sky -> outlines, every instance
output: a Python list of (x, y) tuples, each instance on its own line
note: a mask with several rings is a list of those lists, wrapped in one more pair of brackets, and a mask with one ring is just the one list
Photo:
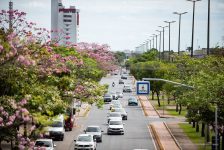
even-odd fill
[[(179, 16), (172, 13), (174, 12), (189, 12), (186, 14), (182, 15), (181, 26), (181, 50), (186, 50), (187, 47), (191, 46), (192, 28), (193, 3), (185, 0), (62, 0), (63, 4), (67, 7), (71, 5), (80, 10), (80, 21), (78, 42), (85, 42), (103, 44), (108, 44), (113, 51), (120, 50), (133, 50), (138, 46), (144, 43), (146, 40), (151, 39), (153, 34), (160, 34), (155, 30), (162, 30), (157, 26), (164, 26), (169, 25), (163, 21), (177, 21), (171, 25), (170, 32), (171, 50), (177, 51), (178, 47)], [(27, 20), (37, 23), (39, 27), (44, 27), (50, 30), (51, 20), (51, 0), (12, 0), (14, 3), (14, 9), (27, 12)], [(224, 46), (224, 0), (211, 0), (210, 47)], [(207, 44), (207, 24), (208, 4), (208, 0), (204, 0), (196, 2), (195, 15), (194, 49), (205, 48)], [(0, 0), (0, 9), (8, 9), (8, 4), (9, 0)], [(169, 38), (168, 33), (168, 27), (165, 30), (165, 50), (168, 49)], [(158, 37), (158, 48), (159, 46), (159, 35)]]

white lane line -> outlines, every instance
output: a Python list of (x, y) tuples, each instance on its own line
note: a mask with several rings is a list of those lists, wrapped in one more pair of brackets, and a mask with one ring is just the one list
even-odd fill
[(153, 137), (149, 126), (148, 124), (147, 127), (149, 131), (149, 133), (151, 137), (155, 150), (157, 150), (157, 148)]

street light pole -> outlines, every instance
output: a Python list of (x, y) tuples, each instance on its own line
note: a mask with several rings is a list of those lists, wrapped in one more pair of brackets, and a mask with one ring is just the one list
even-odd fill
[(156, 37), (156, 51), (157, 49), (157, 35), (156, 34), (152, 34)]
[(178, 56), (180, 53), (180, 33), (181, 29), (180, 31), (181, 25), (181, 17), (182, 15), (188, 13), (186, 12), (181, 13), (175, 12), (172, 13), (175, 14), (179, 15), (179, 28), (178, 41)]
[(186, 0), (189, 1), (193, 2), (193, 13), (192, 26), (192, 36), (191, 49), (191, 57), (193, 57), (193, 53), (194, 39), (194, 23), (195, 9), (195, 3), (198, 1), (202, 1), (200, 0)]
[(208, 21), (207, 34), (207, 55), (211, 54), (210, 53), (210, 0), (208, 0)]
[(157, 26), (163, 28), (163, 31), (162, 30), (163, 34), (163, 56), (162, 54), (163, 57), (163, 61), (164, 59), (164, 32), (165, 32), (164, 28), (169, 27), (167, 26)]
[(154, 46), (154, 36), (151, 36), (153, 39), (152, 38), (153, 42), (153, 48), (156, 48)]
[(164, 22), (169, 24), (169, 62), (170, 60), (170, 24), (175, 22), (177, 21), (164, 21)]
[(161, 32), (163, 31), (155, 30), (160, 33), (159, 36), (160, 34), (159, 47), (159, 60), (161, 60)]

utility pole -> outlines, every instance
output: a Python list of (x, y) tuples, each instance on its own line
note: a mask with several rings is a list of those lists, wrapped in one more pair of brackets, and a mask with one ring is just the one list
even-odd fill
[(160, 33), (159, 36), (160, 36), (159, 45), (159, 60), (161, 60), (161, 32), (163, 31), (155, 30)]
[(180, 31), (181, 27), (181, 17), (182, 15), (188, 13), (186, 12), (180, 13), (176, 12), (172, 13), (175, 14), (179, 15), (179, 28), (178, 41), (178, 56), (180, 53), (180, 33), (181, 29)]
[(194, 23), (195, 9), (195, 3), (199, 1), (202, 1), (200, 0), (186, 0), (189, 1), (193, 2), (193, 12), (192, 25), (192, 36), (191, 49), (191, 57), (193, 57), (193, 53), (194, 41)]
[(170, 52), (171, 54), (170, 50), (171, 52), (170, 47), (170, 24), (175, 22), (177, 21), (164, 21), (164, 22), (169, 24), (169, 62), (170, 60)]
[(164, 32), (165, 32), (164, 28), (169, 27), (167, 26), (157, 26), (163, 28), (163, 56), (162, 54), (163, 57), (163, 61), (164, 59)]

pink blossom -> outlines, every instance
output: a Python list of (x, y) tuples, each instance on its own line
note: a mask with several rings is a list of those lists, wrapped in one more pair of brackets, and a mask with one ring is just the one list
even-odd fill
[(1, 105), (0, 107), (0, 111), (1, 113), (4, 109)]
[(3, 52), (3, 47), (4, 46), (0, 45), (0, 53)]
[(3, 120), (0, 116), (0, 125), (3, 121)]
[(24, 147), (26, 146), (22, 145), (17, 146), (19, 147), (19, 150), (24, 150), (26, 148)]
[(6, 123), (6, 126), (10, 126), (14, 123), (11, 121), (10, 121)]
[(36, 129), (36, 126), (34, 124), (30, 129), (31, 132)]

